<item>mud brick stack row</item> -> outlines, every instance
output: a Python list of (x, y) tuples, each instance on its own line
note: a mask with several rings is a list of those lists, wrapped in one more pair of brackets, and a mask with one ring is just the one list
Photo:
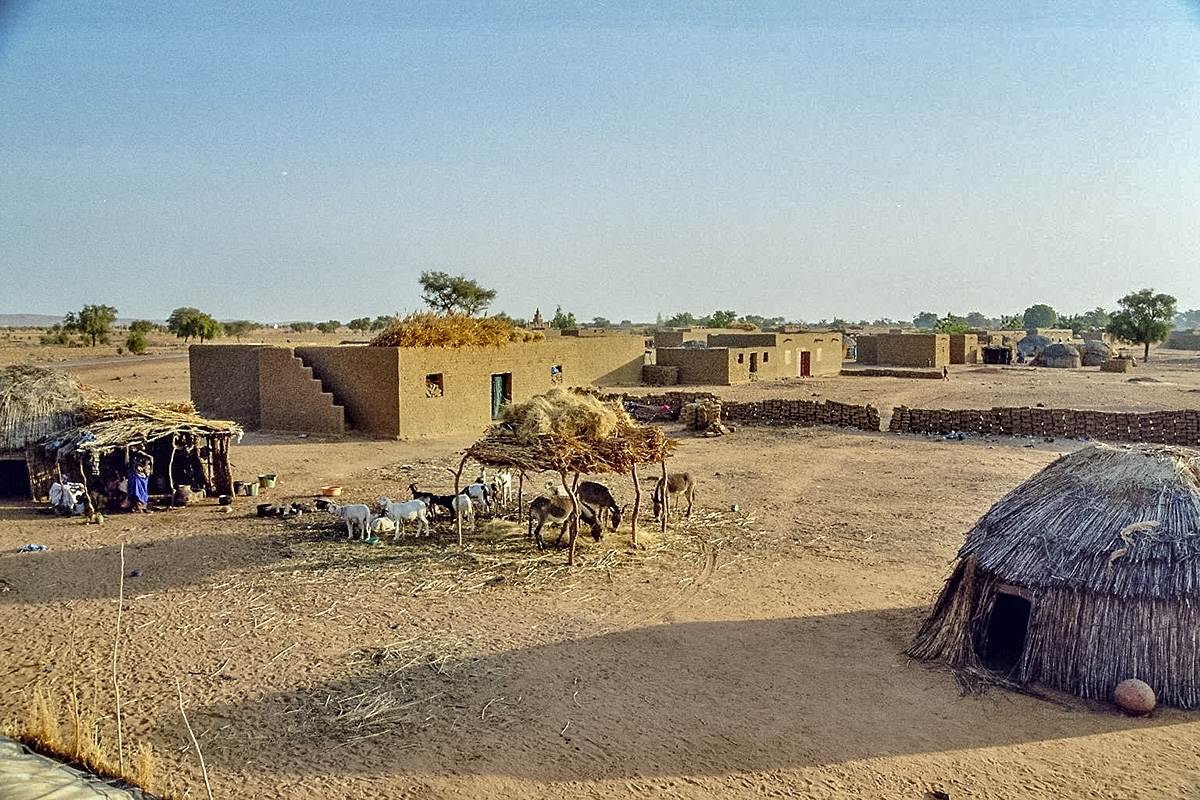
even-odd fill
[(871, 406), (860, 406), (829, 401), (821, 402), (806, 400), (767, 400), (747, 403), (726, 402), (723, 407), (723, 416), (726, 420), (753, 423), (810, 427), (818, 425), (829, 425), (878, 431), (880, 422), (878, 411)]
[(1200, 446), (1200, 411), (1185, 410), (1131, 413), (1034, 407), (1000, 408), (981, 410), (914, 409), (901, 406), (895, 408), (888, 428), (890, 432), (946, 434), (955, 431), (993, 435), (1055, 437)]

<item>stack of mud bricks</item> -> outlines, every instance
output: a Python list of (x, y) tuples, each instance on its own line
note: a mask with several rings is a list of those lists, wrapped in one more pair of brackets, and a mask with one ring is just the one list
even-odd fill
[(724, 403), (723, 415), (726, 420), (812, 427), (818, 425), (828, 425), (859, 428), (865, 430), (879, 430), (879, 415), (877, 410), (870, 406), (860, 406), (829, 401), (819, 402), (804, 400), (770, 400), (750, 403)]
[(722, 407), (721, 402), (715, 399), (704, 399), (699, 401), (685, 404), (681, 409), (679, 415), (679, 422), (689, 430), (704, 431), (712, 427), (721, 429)]
[(957, 431), (994, 435), (1079, 438), (1096, 440), (1175, 444), (1195, 447), (1200, 445), (1200, 411), (1192, 410), (1163, 411), (1144, 413), (1128, 413), (1032, 407), (978, 410), (914, 409), (899, 407), (894, 409), (888, 431), (903, 433), (925, 433), (944, 434)]

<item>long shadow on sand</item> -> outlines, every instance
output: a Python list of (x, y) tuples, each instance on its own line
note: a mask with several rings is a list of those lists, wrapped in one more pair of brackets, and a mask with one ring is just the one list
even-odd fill
[[(509, 776), (538, 781), (593, 780), (780, 770), (875, 757), (999, 746), (1196, 721), (1194, 715), (1168, 709), (1149, 719), (1123, 719), (1100, 704), (1058, 696), (1053, 702), (994, 689), (986, 695), (963, 697), (949, 672), (909, 662), (896, 651), (921, 609), (887, 609), (798, 618), (660, 625), (453, 661), (425, 657), (404, 665), (383, 650), (361, 661), (355, 676), (242, 702), (197, 708), (197, 718), (214, 717), (233, 724), (226, 733), (203, 742), (207, 759), (226, 767), (305, 774), (464, 774)], [(270, 763), (256, 761), (247, 745), (263, 738), (289, 744), (289, 755)]]

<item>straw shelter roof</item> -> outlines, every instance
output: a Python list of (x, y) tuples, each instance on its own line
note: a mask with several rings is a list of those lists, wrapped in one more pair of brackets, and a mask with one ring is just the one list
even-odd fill
[(37, 442), (54, 432), (74, 424), (77, 415), (93, 393), (74, 378), (60, 371), (32, 364), (19, 364), (0, 369), (0, 450), (20, 449)]
[(1200, 451), (1176, 446), (1096, 444), (1059, 459), (997, 502), (968, 533), (956, 567), (906, 653), (916, 658), (944, 660), (956, 668), (965, 684), (999, 673), (1001, 681), (1038, 682), (1091, 699), (1106, 699), (1121, 680), (1136, 677), (1150, 684), (1161, 702), (1185, 708), (1200, 708)]
[(1127, 597), (1168, 598), (1200, 591), (1200, 451), (1160, 444), (1115, 446), (1097, 444), (1060, 458), (995, 504), (970, 531), (958, 556), (974, 555), (981, 569), (1022, 586), (1056, 586)]
[(64, 455), (74, 452), (101, 454), (131, 445), (142, 444), (173, 434), (191, 434), (201, 438), (211, 436), (241, 436), (242, 428), (236, 422), (206, 419), (198, 414), (191, 402), (160, 404), (138, 399), (126, 399), (98, 396), (82, 409), (75, 424), (54, 434), (55, 444)]
[(560, 389), (555, 389), (524, 403), (502, 406), (501, 422), (488, 428), (484, 436), (466, 451), (467, 456), (486, 465), (499, 467), (512, 466), (524, 470), (570, 472), (589, 474), (615, 473), (628, 474), (637, 464), (660, 463), (668, 457), (678, 444), (658, 428), (636, 423), (619, 402), (602, 400), (592, 393)]

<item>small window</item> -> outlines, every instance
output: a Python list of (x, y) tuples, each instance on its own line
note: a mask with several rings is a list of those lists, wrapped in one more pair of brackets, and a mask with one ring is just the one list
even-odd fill
[(444, 393), (443, 376), (442, 372), (435, 374), (430, 374), (426, 376), (426, 394), (427, 398), (442, 397)]
[(737, 363), (740, 364), (744, 363), (744, 354), (742, 353), (738, 353), (737, 358)]
[(769, 353), (767, 352), (763, 352), (762, 357), (762, 363), (766, 364), (769, 360)]
[(561, 365), (555, 365), (550, 367), (550, 381), (551, 385), (561, 385), (563, 381), (563, 371)]

